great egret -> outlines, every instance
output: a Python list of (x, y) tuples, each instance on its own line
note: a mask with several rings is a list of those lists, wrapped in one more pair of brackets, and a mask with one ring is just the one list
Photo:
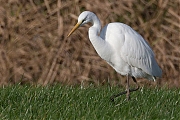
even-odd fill
[[(89, 29), (89, 38), (96, 51), (102, 59), (103, 59), (110, 65), (119, 73), (122, 75), (126, 75), (127, 76), (127, 80), (126, 91), (123, 92), (116, 95), (111, 96), (111, 100), (114, 101), (114, 97), (115, 98), (125, 93), (128, 101), (130, 97), (130, 92), (135, 91), (139, 89), (139, 87), (137, 83), (136, 78), (145, 78), (149, 80), (155, 80), (156, 77), (161, 77), (162, 75), (162, 71), (158, 65), (155, 59), (154, 54), (148, 43), (143, 39), (144, 38), (129, 26), (125, 24), (117, 22), (107, 24), (102, 30), (100, 33), (101, 28), (101, 24), (99, 18), (92, 12), (88, 11), (84, 11), (79, 15), (77, 24), (74, 27), (70, 32), (67, 37), (68, 37), (79, 27), (89, 22), (93, 24)], [(137, 88), (133, 89), (129, 89), (129, 76), (131, 76), (133, 80), (136, 84)]]

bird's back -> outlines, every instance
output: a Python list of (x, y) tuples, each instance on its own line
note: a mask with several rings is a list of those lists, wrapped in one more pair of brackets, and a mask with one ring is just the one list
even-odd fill
[[(116, 67), (119, 67), (123, 72), (122, 68), (123, 69), (122, 65), (125, 65), (130, 67), (129, 72), (131, 72), (131, 75), (135, 77), (145, 77), (143, 74), (144, 72), (153, 77), (154, 76), (161, 77), (162, 73), (162, 72), (155, 59), (154, 54), (148, 43), (144, 40), (140, 34), (139, 34), (129, 26), (125, 24), (121, 23), (110, 23), (103, 28), (101, 33), (100, 36), (103, 39), (108, 43), (113, 50), (113, 57), (106, 62), (108, 62), (112, 65), (111, 66), (115, 68), (117, 72), (118, 68)], [(120, 64), (119, 62), (122, 62), (123, 60), (124, 64)], [(139, 72), (142, 71), (142, 76)]]

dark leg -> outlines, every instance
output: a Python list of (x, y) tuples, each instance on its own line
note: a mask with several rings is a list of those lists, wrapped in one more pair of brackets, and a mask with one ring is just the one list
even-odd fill
[(135, 77), (132, 76), (132, 78), (136, 85), (136, 87), (135, 91), (139, 89), (139, 86), (135, 78)]
[(131, 99), (130, 98), (130, 92), (136, 91), (140, 88), (139, 87), (135, 78), (136, 77), (132, 77), (133, 81), (135, 82), (137, 87), (134, 89), (129, 89), (129, 76), (127, 76), (127, 82), (126, 91), (120, 93), (112, 96), (110, 97), (111, 101), (115, 102), (114, 101), (115, 98), (124, 94), (128, 95), (127, 96), (127, 100)]
[(129, 82), (129, 75), (127, 75), (127, 79), (126, 90), (127, 91), (126, 96), (127, 100), (130, 100), (130, 95)]

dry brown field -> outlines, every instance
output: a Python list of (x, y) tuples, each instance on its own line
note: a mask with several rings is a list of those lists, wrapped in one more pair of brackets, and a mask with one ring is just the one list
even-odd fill
[(79, 28), (72, 36), (67, 39), (66, 37), (68, 33), (76, 23), (78, 15), (85, 10), (93, 11), (100, 19), (103, 26), (111, 22), (121, 22), (130, 26), (142, 35), (148, 42), (152, 48), (156, 56), (157, 61), (163, 71), (163, 76), (154, 83), (144, 79), (139, 79), (138, 82), (142, 85), (156, 85), (172, 87), (180, 87), (180, 0), (1, 0), (0, 3), (0, 84), (3, 85), (18, 83), (42, 84), (43, 85), (59, 83), (74, 85), (80, 84), (87, 85), (92, 83), (96, 85), (110, 84), (113, 85), (121, 85), (125, 83), (125, 77), (118, 74), (103, 60), (96, 53), (88, 38), (88, 29), (89, 25)]

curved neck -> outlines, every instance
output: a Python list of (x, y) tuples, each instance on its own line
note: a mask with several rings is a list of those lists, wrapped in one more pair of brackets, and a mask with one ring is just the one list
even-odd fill
[(109, 48), (109, 46), (107, 42), (100, 37), (101, 24), (100, 21), (97, 16), (95, 16), (93, 17), (91, 23), (92, 21), (93, 26), (89, 28), (89, 38), (96, 51), (99, 55), (100, 57), (106, 60), (108, 59), (110, 52), (110, 48), (108, 52), (107, 48)]
[(94, 15), (91, 22), (93, 25), (92, 27), (96, 28), (97, 35), (99, 36), (101, 28), (101, 23), (99, 19), (96, 15)]

